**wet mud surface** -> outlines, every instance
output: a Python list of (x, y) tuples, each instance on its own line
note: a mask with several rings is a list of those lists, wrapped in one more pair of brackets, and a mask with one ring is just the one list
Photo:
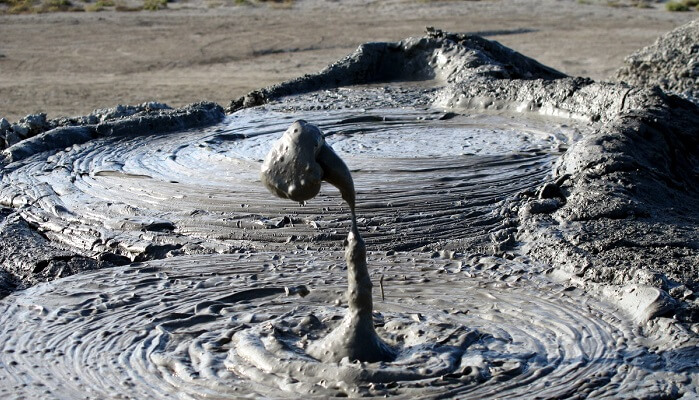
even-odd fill
[[(688, 367), (675, 359), (692, 350), (680, 346), (674, 353), (649, 352), (650, 338), (639, 336), (637, 326), (623, 317), (625, 313), (574, 288), (555, 284), (537, 275), (542, 271), (518, 260), (508, 261), (490, 257), (435, 259), (407, 253), (369, 255), (374, 281), (384, 274), (385, 300), (376, 299), (374, 319), (379, 335), (400, 350), (395, 361), (376, 363), (349, 362), (322, 363), (302, 353), (310, 341), (323, 336), (342, 319), (345, 310), (343, 260), (340, 252), (327, 252), (321, 259), (308, 250), (282, 256), (271, 252), (242, 255), (190, 256), (92, 272), (33, 287), (8, 303), (2, 303), (3, 362), (9, 366), (2, 380), (6, 393), (49, 393), (57, 397), (154, 397), (164, 398), (269, 396), (273, 397), (387, 395), (417, 396), (538, 397), (651, 398), (659, 389), (676, 394), (681, 386), (694, 383), (687, 376)], [(654, 370), (669, 371), (674, 381), (660, 386), (654, 380)], [(302, 298), (290, 291), (303, 283), (311, 293)]]
[[(697, 207), (699, 113), (695, 104), (657, 90), (567, 77), (492, 41), (433, 30), (424, 38), (386, 44), (367, 44), (322, 72), (254, 92), (230, 104), (227, 115), (212, 104), (196, 104), (186, 110), (134, 109), (132, 114), (64, 122), (56, 129), (37, 133), (5, 150), (0, 201), (3, 239), (3, 290), (10, 295), (0, 302), (0, 391), (22, 397), (184, 397), (189, 398), (370, 396), (516, 398), (690, 398), (697, 395)], [(374, 300), (374, 323), (378, 335), (397, 351), (396, 360), (383, 362), (323, 361), (307, 355), (309, 345), (338, 327), (347, 308), (342, 243), (351, 227), (349, 210), (336, 189), (326, 184), (305, 206), (273, 197), (260, 181), (260, 166), (275, 141), (298, 118), (315, 124), (355, 178), (357, 224), (366, 242)]]
[(423, 109), (408, 110), (398, 109), (319, 111), (276, 111), (265, 108), (234, 113), (221, 124), (200, 130), (158, 135), (96, 139), (55, 154), (43, 153), (9, 167), (4, 177), (6, 184), (0, 199), (5, 204), (20, 208), (22, 216), (43, 228), (45, 234), (87, 251), (112, 251), (132, 259), (161, 257), (163, 252), (231, 252), (241, 249), (258, 249), (277, 244), (284, 249), (288, 242), (315, 247), (337, 247), (348, 231), (348, 210), (330, 188), (309, 208), (272, 198), (259, 180), (259, 164), (289, 123), (302, 116), (322, 126), (327, 140), (350, 165), (357, 181), (359, 221), (370, 244), (382, 250), (410, 249), (442, 241), (485, 235), (501, 220), (495, 212), (499, 202), (523, 189), (531, 188), (547, 174), (558, 148), (576, 130), (555, 122), (536, 121), (523, 123), (507, 116), (454, 116), (442, 121), (446, 113)]

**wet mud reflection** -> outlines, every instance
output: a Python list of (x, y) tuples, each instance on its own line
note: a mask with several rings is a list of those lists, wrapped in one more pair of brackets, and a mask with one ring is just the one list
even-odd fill
[[(5, 394), (49, 391), (52, 396), (73, 396), (142, 398), (267, 396), (272, 397), (365, 395), (519, 397), (615, 396), (635, 388), (645, 372), (626, 366), (625, 354), (644, 351), (643, 341), (632, 333), (635, 327), (617, 317), (616, 309), (534, 275), (542, 272), (520, 262), (480, 256), (453, 259), (425, 258), (411, 252), (388, 256), (370, 252), (375, 283), (383, 273), (387, 299), (375, 302), (374, 322), (379, 335), (400, 350), (394, 362), (366, 363), (343, 360), (337, 363), (322, 363), (298, 351), (339, 325), (346, 310), (342, 252), (329, 252), (318, 258), (313, 251), (289, 255), (262, 253), (243, 255), (191, 256), (99, 271), (33, 287), (0, 306), (0, 335), (3, 339), (0, 361), (7, 367), (2, 386)], [(298, 297), (300, 284), (311, 290), (306, 297)]]
[(464, 239), (486, 240), (491, 230), (497, 228), (502, 219), (493, 213), (501, 200), (541, 182), (560, 146), (576, 133), (576, 128), (544, 120), (521, 121), (505, 116), (449, 116), (428, 109), (306, 112), (302, 113), (251, 109), (234, 114), (221, 124), (207, 129), (160, 135), (97, 139), (47, 156), (45, 152), (13, 165), (4, 176), (1, 202), (18, 207), (31, 204), (23, 213), (26, 218), (40, 226), (50, 238), (91, 252), (111, 251), (136, 260), (183, 254), (232, 252), (253, 248), (285, 247), (289, 241), (311, 247), (335, 247), (341, 242), (350, 225), (347, 211), (332, 190), (319, 194), (312, 209), (270, 197), (259, 181), (259, 165), (274, 141), (300, 115), (320, 125), (328, 142), (348, 163), (357, 183), (359, 224), (370, 247), (386, 250), (408, 250), (438, 242)]

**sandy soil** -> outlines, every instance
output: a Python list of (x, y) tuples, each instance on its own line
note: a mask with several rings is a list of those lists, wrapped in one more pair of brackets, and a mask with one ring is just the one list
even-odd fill
[(621, 66), (624, 56), (650, 43), (659, 35), (697, 17), (697, 12), (669, 13), (659, 3), (650, 9), (578, 3), (574, 0), (419, 1), (413, 0), (369, 1), (297, 1), (290, 7), (255, 5), (209, 7), (209, 3), (198, 0), (170, 4), (170, 10), (136, 12), (64, 13), (0, 17), (0, 116), (15, 120), (29, 113), (46, 112), (50, 117), (85, 114), (96, 108), (155, 100), (176, 106), (207, 99), (223, 104), (251, 90), (317, 70), (354, 50), (359, 44), (369, 41), (394, 41), (410, 36), (420, 36), (427, 25), (458, 32), (478, 32), (568, 74), (604, 79)]

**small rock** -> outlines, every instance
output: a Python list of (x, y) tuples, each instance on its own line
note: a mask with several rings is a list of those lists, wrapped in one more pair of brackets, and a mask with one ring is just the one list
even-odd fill
[(438, 254), (439, 254), (439, 258), (446, 259), (454, 259), (456, 255), (456, 253), (455, 251), (447, 250), (440, 250)]
[(20, 142), (22, 139), (18, 134), (13, 131), (10, 131), (5, 138), (6, 143), (8, 148), (9, 147)]
[(559, 186), (554, 183), (549, 182), (540, 188), (538, 195), (539, 199), (552, 199), (554, 198), (563, 199), (564, 197)]
[(20, 124), (21, 123), (28, 128), (30, 132), (38, 133), (48, 128), (49, 125), (45, 113), (40, 113), (38, 114), (32, 114), (28, 115), (20, 120)]
[(145, 102), (140, 105), (140, 107), (141, 107), (147, 111), (166, 110), (168, 110), (172, 108), (166, 104), (157, 102)]
[(693, 294), (692, 290), (688, 289), (685, 285), (680, 285), (669, 290), (669, 293), (671, 297), (682, 300), (687, 298)]
[(28, 137), (29, 133), (29, 128), (23, 124), (13, 124), (11, 128), (13, 132), (17, 135), (22, 139)]
[(310, 290), (304, 285), (297, 285), (299, 286), (291, 287), (286, 287), (284, 288), (286, 296), (299, 295), (300, 297), (304, 297), (310, 293)]
[(646, 269), (639, 269), (634, 272), (633, 278), (634, 282), (659, 288), (663, 289), (667, 289), (667, 280), (664, 275), (658, 272), (653, 271)]
[(7, 131), (11, 126), (11, 124), (4, 118), (0, 118), (0, 133)]

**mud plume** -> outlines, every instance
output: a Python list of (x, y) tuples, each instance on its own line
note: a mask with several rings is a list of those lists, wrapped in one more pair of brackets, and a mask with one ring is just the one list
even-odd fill
[(281, 197), (303, 202), (314, 197), (320, 189), (320, 179), (325, 180), (337, 187), (351, 209), (352, 225), (346, 241), (345, 256), (348, 274), (348, 311), (341, 324), (325, 337), (309, 346), (308, 353), (318, 359), (327, 362), (338, 362), (345, 358), (368, 362), (389, 361), (395, 357), (394, 353), (377, 335), (374, 328), (373, 317), (372, 283), (368, 272), (366, 258), (366, 247), (357, 227), (355, 213), (355, 193), (353, 180), (346, 165), (325, 142), (319, 128), (301, 120), (293, 123), (271, 150), (262, 166), (262, 181), (271, 192)]
[(347, 291), (348, 309), (346, 315), (338, 326), (325, 337), (309, 345), (308, 354), (320, 360), (327, 362), (340, 362), (345, 358), (367, 362), (391, 361), (395, 359), (396, 353), (377, 335), (374, 326), (373, 313), (372, 285), (367, 266), (365, 245), (354, 223), (353, 227), (347, 238), (345, 257), (348, 269), (348, 287)]

